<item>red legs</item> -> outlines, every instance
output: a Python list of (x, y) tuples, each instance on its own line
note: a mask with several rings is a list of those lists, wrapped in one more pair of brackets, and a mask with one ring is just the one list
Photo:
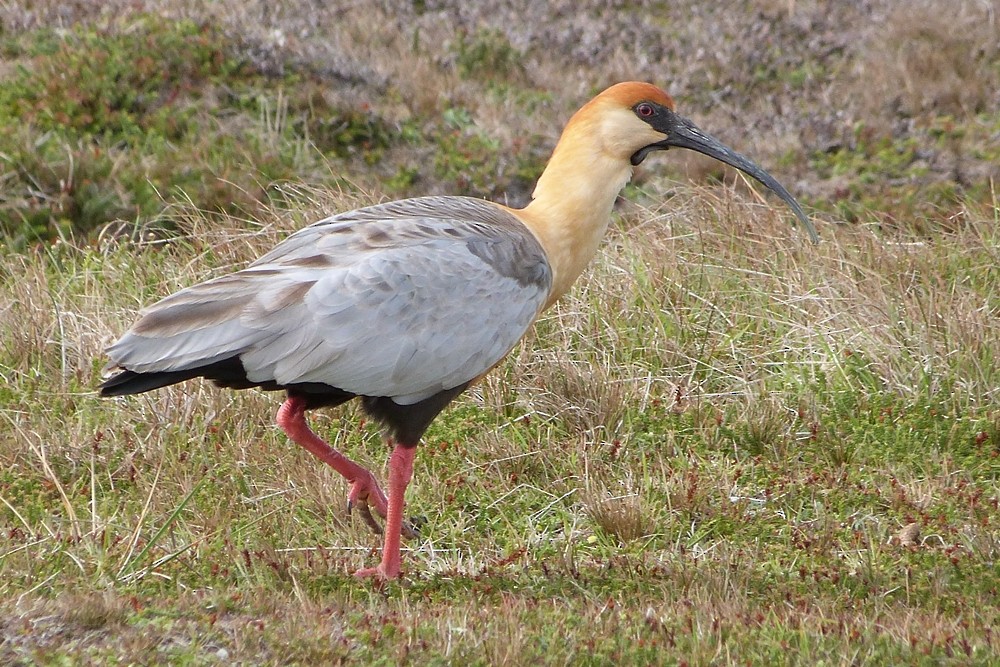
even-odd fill
[(376, 512), (384, 518), (387, 513), (387, 501), (375, 478), (371, 472), (341, 454), (316, 435), (309, 427), (304, 416), (307, 403), (302, 397), (289, 397), (279, 410), (276, 419), (279, 426), (285, 431), (289, 438), (332, 467), (352, 484), (348, 497), (348, 513), (357, 504), (364, 520), (378, 535), (383, 531), (372, 516), (369, 507), (369, 502), (373, 504)]
[(405, 491), (412, 477), (413, 463), (416, 447), (397, 444), (394, 449), (389, 462), (389, 480), (388, 485), (389, 493), (382, 561), (377, 567), (361, 569), (354, 575), (362, 578), (372, 576), (382, 579), (393, 579), (399, 577), (401, 556), (400, 551), (401, 535), (404, 531), (403, 512)]
[(356, 503), (364, 521), (377, 533), (383, 532), (369, 510), (369, 502), (373, 505), (376, 512), (386, 520), (385, 537), (382, 562), (378, 567), (359, 570), (355, 575), (361, 577), (376, 576), (382, 579), (398, 578), (400, 569), (400, 536), (413, 537), (417, 534), (408, 523), (404, 523), (402, 515), (404, 494), (411, 477), (415, 448), (396, 445), (389, 462), (389, 498), (385, 496), (372, 473), (334, 449), (311, 430), (305, 419), (306, 399), (293, 396), (288, 398), (278, 411), (276, 421), (289, 438), (332, 467), (352, 484), (348, 497), (348, 513)]

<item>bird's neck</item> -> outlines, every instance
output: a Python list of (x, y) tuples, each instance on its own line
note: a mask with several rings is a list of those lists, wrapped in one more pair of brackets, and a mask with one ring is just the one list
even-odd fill
[(551, 305), (568, 290), (594, 256), (608, 227), (614, 202), (633, 172), (630, 163), (604, 149), (585, 125), (568, 126), (536, 186), (531, 203), (519, 212), (519, 216), (536, 236), (546, 253), (553, 273), (552, 291), (546, 307)]

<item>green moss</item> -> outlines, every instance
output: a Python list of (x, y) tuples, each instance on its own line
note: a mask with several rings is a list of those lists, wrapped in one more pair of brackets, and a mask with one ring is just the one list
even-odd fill
[(928, 132), (936, 141), (929, 146), (916, 135), (899, 138), (877, 135), (863, 124), (856, 125), (852, 143), (833, 151), (817, 151), (811, 156), (810, 165), (820, 177), (844, 179), (847, 184), (831, 202), (837, 216), (849, 222), (870, 222), (874, 218), (889, 227), (924, 233), (937, 228), (951, 228), (961, 219), (964, 208), (971, 201), (991, 201), (991, 194), (987, 183), (965, 183), (959, 180), (943, 180), (931, 171), (928, 159), (931, 153), (953, 153), (958, 160), (965, 149), (964, 130), (957, 129), (947, 116), (933, 120)]
[(59, 36), (47, 31), (6, 43), (5, 49), (21, 58), (0, 89), (0, 156), (14, 174), (0, 185), (0, 236), (15, 248), (57, 236), (85, 235), (119, 218), (146, 227), (157, 222), (169, 201), (182, 200), (205, 210), (231, 212), (254, 210), (264, 199), (267, 184), (323, 171), (327, 160), (360, 158), (368, 164), (376, 162), (393, 139), (393, 128), (367, 108), (335, 108), (323, 95), (323, 82), (307, 72), (289, 72), (282, 80), (266, 77), (238, 55), (240, 46), (214, 26), (186, 22), (166, 22), (144, 16), (127, 32), (78, 27)]
[(471, 79), (511, 80), (523, 74), (522, 53), (513, 47), (503, 32), (496, 29), (481, 29), (471, 35), (461, 34), (453, 49), (457, 69), (462, 78)]
[(539, 147), (542, 141), (516, 143), (510, 150), (496, 140), (477, 130), (470, 114), (463, 108), (449, 108), (442, 113), (443, 127), (433, 130), (427, 139), (437, 146), (433, 160), (434, 176), (450, 186), (451, 190), (457, 193), (483, 197), (499, 197), (512, 191), (528, 191), (544, 167), (545, 157)]
[(132, 142), (153, 128), (172, 138), (182, 137), (186, 119), (164, 110), (176, 111), (174, 101), (178, 96), (190, 97), (202, 88), (206, 81), (243, 76), (249, 71), (246, 65), (228, 56), (219, 45), (225, 43), (223, 36), (210, 27), (187, 22), (170, 23), (146, 18), (128, 33), (104, 32), (80, 29), (67, 33), (54, 50), (46, 50), (32, 58), (29, 67), (19, 68), (16, 76), (0, 90), (0, 111), (41, 131), (74, 132), (84, 136), (103, 136), (115, 141)]

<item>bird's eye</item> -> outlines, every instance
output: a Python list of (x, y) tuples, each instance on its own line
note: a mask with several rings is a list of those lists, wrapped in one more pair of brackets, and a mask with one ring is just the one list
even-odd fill
[(656, 114), (654, 107), (648, 103), (640, 103), (635, 109), (637, 114), (641, 117), (645, 118), (649, 118)]

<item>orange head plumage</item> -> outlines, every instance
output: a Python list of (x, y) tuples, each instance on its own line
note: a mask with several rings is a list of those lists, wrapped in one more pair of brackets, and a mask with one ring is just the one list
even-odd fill
[(658, 104), (674, 111), (675, 104), (672, 98), (664, 91), (653, 84), (642, 82), (622, 82), (609, 87), (592, 100), (592, 103), (601, 100), (607, 100), (625, 108), (632, 108), (644, 101)]
[[(641, 82), (623, 82), (610, 87), (585, 104), (569, 121), (557, 146), (550, 164), (567, 163), (575, 170), (591, 169), (598, 179), (613, 174), (611, 184), (616, 192), (631, 175), (631, 168), (641, 163), (651, 152), (683, 147), (704, 154), (742, 171), (762, 183), (789, 204), (814, 241), (819, 239), (812, 225), (792, 196), (770, 175), (748, 158), (726, 146), (710, 135), (702, 131), (689, 120), (675, 113), (675, 103), (667, 93), (655, 85)], [(571, 180), (561, 173), (563, 184)], [(604, 169), (594, 168), (603, 161)]]

